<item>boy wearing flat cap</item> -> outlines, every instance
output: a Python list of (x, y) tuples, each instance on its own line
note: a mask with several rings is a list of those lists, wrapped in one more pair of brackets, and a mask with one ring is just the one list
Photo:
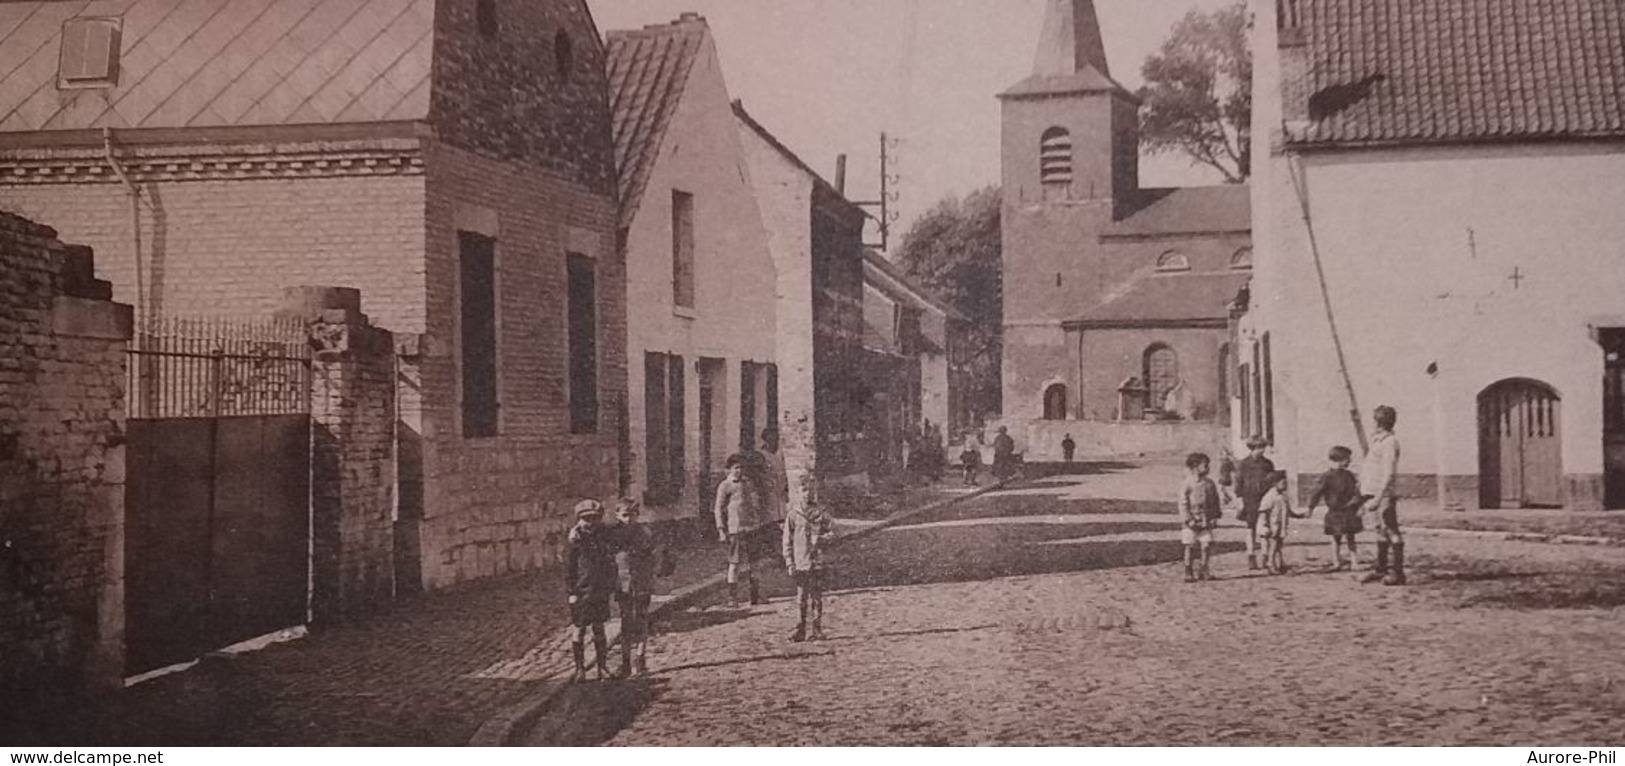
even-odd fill
[(1247, 440), (1248, 455), (1239, 462), (1235, 479), (1236, 493), (1243, 504), (1238, 519), (1248, 527), (1246, 546), (1249, 570), (1259, 569), (1257, 551), (1259, 540), (1257, 526), (1260, 505), (1264, 496), (1272, 488), (1268, 478), (1276, 469), (1272, 461), (1265, 457), (1265, 451), (1270, 444), (1262, 436), (1254, 435)]
[(602, 524), (604, 509), (601, 503), (591, 499), (579, 502), (575, 507), (576, 524), (569, 532), (566, 549), (566, 584), (572, 622), (575, 628), (572, 645), (574, 664), (573, 682), (584, 681), (586, 673), (584, 641), (589, 628), (592, 634), (598, 678), (602, 680), (609, 675), (605, 626), (610, 616), (610, 602), (619, 584), (615, 558), (616, 542), (609, 530)]

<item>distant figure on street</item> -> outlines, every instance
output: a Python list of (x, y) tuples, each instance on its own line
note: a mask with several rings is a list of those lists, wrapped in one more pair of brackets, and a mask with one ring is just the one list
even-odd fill
[(614, 528), (618, 582), (617, 598), (621, 617), (621, 665), (616, 678), (626, 678), (635, 673), (641, 675), (647, 672), (645, 658), (649, 630), (648, 613), (662, 552), (650, 530), (640, 523), (641, 504), (634, 500), (621, 500), (616, 510), (618, 525)]
[[(1397, 410), (1385, 405), (1375, 408), (1373, 419), (1376, 429), (1360, 475), (1360, 489), (1364, 512), (1370, 516), (1370, 524), (1377, 532), (1377, 553), (1375, 570), (1365, 578), (1366, 582), (1382, 581), (1386, 585), (1404, 585), (1406, 581), (1404, 569), (1404, 543), (1397, 514), (1397, 500), (1394, 487), (1401, 447), (1393, 431), (1397, 421)], [(1392, 554), (1392, 570), (1388, 569)]]
[(1067, 464), (1073, 462), (1076, 448), (1076, 443), (1070, 433), (1066, 433), (1062, 441), (1061, 446), (1064, 460)]
[(1187, 475), (1179, 490), (1177, 505), (1182, 525), (1181, 540), (1184, 549), (1185, 583), (1211, 579), (1210, 562), (1213, 531), (1220, 514), (1218, 491), (1209, 477), (1210, 460), (1205, 453), (1191, 453), (1186, 460)]
[(993, 473), (996, 479), (1002, 480), (1007, 479), (1014, 474), (1013, 468), (1015, 448), (1014, 439), (1009, 435), (1007, 426), (1000, 426), (994, 441)]
[(794, 643), (806, 640), (820, 641), (824, 639), (821, 624), (823, 612), (823, 567), (820, 550), (833, 533), (833, 521), (817, 501), (816, 479), (810, 471), (801, 475), (801, 483), (806, 500), (792, 509), (786, 519), (782, 534), (782, 555), (789, 575), (796, 585), (800, 619), (790, 638)]
[(610, 600), (617, 590), (618, 580), (615, 558), (615, 539), (602, 523), (604, 508), (597, 500), (580, 501), (575, 507), (577, 522), (568, 535), (566, 550), (566, 581), (572, 624), (575, 628), (572, 645), (574, 664), (573, 682), (584, 681), (586, 672), (584, 643), (587, 632), (591, 630), (599, 681), (608, 675), (605, 624), (610, 616)]
[(1249, 570), (1257, 570), (1259, 566), (1256, 554), (1258, 540), (1257, 523), (1259, 505), (1270, 486), (1266, 477), (1275, 470), (1274, 463), (1263, 455), (1269, 444), (1262, 436), (1255, 435), (1247, 440), (1249, 455), (1241, 460), (1238, 469), (1236, 484), (1237, 494), (1242, 501), (1243, 507), (1238, 519), (1248, 527), (1246, 546)]
[[(1328, 458), (1332, 466), (1319, 477), (1308, 502), (1309, 510), (1323, 504), (1327, 509), (1324, 521), (1324, 531), (1331, 539), (1334, 551), (1334, 568), (1339, 571), (1346, 571), (1359, 567), (1355, 536), (1363, 530), (1359, 481), (1348, 468), (1352, 460), (1352, 450), (1344, 446), (1335, 446), (1329, 451)], [(1346, 543), (1350, 560), (1343, 559), (1343, 547)]]
[(730, 606), (738, 606), (737, 584), (741, 571), (747, 579), (749, 603), (755, 605), (760, 602), (758, 584), (752, 572), (752, 554), (750, 536), (760, 525), (754, 491), (744, 476), (745, 456), (736, 454), (729, 457), (725, 465), (727, 473), (717, 490), (713, 510), (719, 541), (728, 545), (728, 567), (727, 571), (728, 599)]
[(776, 556), (778, 551), (778, 533), (785, 518), (789, 492), (786, 463), (781, 448), (779, 431), (770, 425), (762, 431), (762, 486), (761, 490), (763, 518), (760, 547), (770, 557)]
[(978, 476), (982, 461), (981, 452), (967, 435), (965, 444), (960, 454), (960, 462), (963, 474), (962, 485), (967, 486), (978, 486)]
[(1285, 573), (1284, 546), (1290, 518), (1302, 518), (1293, 508), (1289, 497), (1288, 478), (1285, 472), (1277, 470), (1269, 474), (1266, 479), (1270, 487), (1261, 500), (1258, 515), (1258, 533), (1265, 543), (1265, 569), (1272, 574)]

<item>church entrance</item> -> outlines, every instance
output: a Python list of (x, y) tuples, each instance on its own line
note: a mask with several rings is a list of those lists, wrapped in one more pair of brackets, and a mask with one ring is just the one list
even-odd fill
[(1547, 385), (1531, 380), (1506, 380), (1490, 386), (1479, 395), (1480, 465), (1480, 503), (1487, 508), (1561, 507), (1563, 503), (1563, 480), (1560, 437), (1561, 413), (1559, 396)]

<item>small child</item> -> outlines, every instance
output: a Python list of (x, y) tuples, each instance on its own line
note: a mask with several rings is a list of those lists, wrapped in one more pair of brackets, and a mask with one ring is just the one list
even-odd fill
[[(1182, 523), (1181, 540), (1184, 547), (1185, 583), (1211, 579), (1210, 562), (1213, 529), (1220, 515), (1219, 493), (1212, 480), (1208, 478), (1211, 459), (1204, 453), (1192, 453), (1186, 458), (1187, 476), (1180, 489), (1178, 499), (1178, 511)], [(1199, 568), (1196, 567), (1198, 550), (1199, 554)]]
[[(1334, 551), (1335, 570), (1348, 571), (1358, 567), (1358, 555), (1356, 545), (1356, 535), (1364, 530), (1360, 512), (1362, 501), (1356, 476), (1348, 470), (1352, 460), (1352, 450), (1344, 446), (1334, 446), (1327, 455), (1333, 466), (1320, 476), (1309, 499), (1308, 507), (1312, 509), (1323, 503), (1327, 509), (1323, 530), (1331, 539)], [(1346, 543), (1350, 560), (1343, 559), (1342, 550)]]
[(626, 678), (635, 673), (641, 676), (647, 672), (645, 658), (649, 632), (648, 611), (651, 603), (658, 562), (663, 552), (658, 545), (652, 532), (639, 522), (641, 507), (637, 501), (623, 499), (616, 508), (616, 561), (619, 577), (618, 599), (621, 616), (621, 665), (617, 678)]
[(966, 443), (960, 455), (963, 476), (962, 485), (967, 486), (977, 486), (979, 472), (982, 462), (981, 451), (967, 438)]
[(823, 569), (821, 551), (823, 544), (833, 535), (833, 520), (816, 501), (816, 480), (811, 472), (802, 474), (800, 484), (804, 490), (805, 502), (796, 504), (787, 515), (782, 534), (782, 554), (789, 574), (796, 586), (799, 609), (799, 621), (790, 638), (794, 642), (824, 640), (821, 624), (823, 609)]
[(577, 522), (568, 535), (566, 551), (566, 583), (572, 623), (575, 628), (572, 645), (574, 664), (573, 682), (584, 681), (586, 673), (584, 641), (589, 628), (592, 634), (599, 680), (608, 676), (605, 624), (610, 617), (610, 600), (617, 587), (617, 575), (613, 535), (602, 525), (603, 507), (597, 500), (580, 501), (575, 507)]
[(758, 527), (756, 493), (746, 479), (744, 473), (747, 460), (741, 453), (729, 457), (726, 463), (726, 478), (720, 483), (716, 492), (713, 511), (719, 540), (728, 546), (728, 565), (727, 572), (728, 602), (731, 607), (738, 606), (737, 584), (742, 571), (747, 581), (749, 602), (752, 606), (760, 603), (758, 583), (752, 569), (753, 552), (750, 545), (751, 535)]
[(1258, 535), (1265, 545), (1265, 570), (1272, 574), (1285, 573), (1284, 544), (1289, 518), (1305, 518), (1308, 514), (1300, 514), (1293, 510), (1289, 496), (1287, 474), (1283, 471), (1272, 471), (1266, 478), (1268, 489), (1260, 502), (1258, 513)]

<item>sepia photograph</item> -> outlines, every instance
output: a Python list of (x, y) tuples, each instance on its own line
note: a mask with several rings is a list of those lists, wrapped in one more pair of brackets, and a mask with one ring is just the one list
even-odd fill
[(306, 748), (424, 748), (395, 756), (426, 764), (444, 747), (920, 748), (1187, 748), (1144, 758), (1246, 760), (1389, 757), (1364, 748), (1496, 748), (1506, 763), (1616, 764), (1625, 709), (1625, 0), (0, 0), (0, 747), (16, 765), (345, 757)]

